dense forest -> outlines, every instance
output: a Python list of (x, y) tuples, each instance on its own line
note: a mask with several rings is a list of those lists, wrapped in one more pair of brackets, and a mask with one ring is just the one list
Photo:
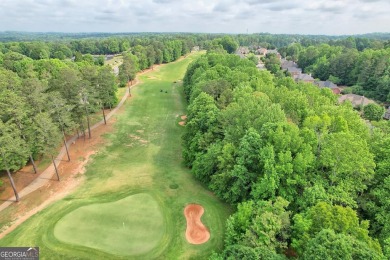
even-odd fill
[(304, 259), (381, 259), (390, 258), (389, 170), (390, 124), (386, 121), (376, 123), (370, 128), (349, 103), (338, 104), (337, 97), (329, 89), (320, 89), (311, 84), (294, 82), (290, 77), (275, 77), (267, 71), (258, 71), (252, 61), (233, 55), (210, 51), (190, 65), (184, 79), (184, 92), (189, 102), (186, 129), (183, 139), (183, 156), (186, 164), (197, 178), (208, 186), (220, 198), (237, 207), (237, 211), (226, 222), (225, 250), (221, 253), (212, 255), (211, 259), (283, 259), (287, 256), (298, 256)]

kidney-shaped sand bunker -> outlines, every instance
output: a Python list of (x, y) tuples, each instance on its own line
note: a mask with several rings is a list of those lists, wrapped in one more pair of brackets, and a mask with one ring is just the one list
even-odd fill
[(204, 225), (201, 221), (201, 216), (202, 216), (204, 212), (204, 208), (202, 206), (195, 204), (190, 204), (185, 207), (184, 212), (187, 221), (186, 236), (187, 241), (192, 244), (202, 244), (208, 241), (210, 237), (210, 233), (208, 229)]

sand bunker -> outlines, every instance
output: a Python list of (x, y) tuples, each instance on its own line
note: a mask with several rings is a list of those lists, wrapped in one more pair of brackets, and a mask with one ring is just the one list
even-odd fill
[(204, 212), (204, 208), (202, 206), (195, 204), (190, 204), (185, 207), (184, 212), (187, 222), (186, 234), (186, 238), (189, 243), (199, 245), (197, 244), (202, 244), (208, 241), (210, 237), (210, 234), (208, 230), (203, 224), (201, 221), (201, 216), (202, 216)]
[(187, 116), (186, 115), (182, 115), (180, 118), (183, 120), (179, 122), (179, 125), (184, 126), (186, 123)]

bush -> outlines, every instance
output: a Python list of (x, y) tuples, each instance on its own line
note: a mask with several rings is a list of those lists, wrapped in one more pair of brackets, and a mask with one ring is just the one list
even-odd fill
[(344, 94), (352, 94), (353, 93), (353, 89), (351, 87), (347, 87), (343, 89), (342, 89), (341, 93)]
[(378, 121), (382, 119), (384, 112), (384, 107), (383, 107), (379, 105), (375, 104), (371, 103), (373, 104), (369, 104), (363, 108), (363, 117), (371, 121)]

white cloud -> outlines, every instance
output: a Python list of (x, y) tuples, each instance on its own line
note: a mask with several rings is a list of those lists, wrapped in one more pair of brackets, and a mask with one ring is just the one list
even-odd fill
[(246, 0), (135, 0), (99, 0), (91, 1), (69, 0), (0, 0), (0, 31), (9, 30), (27, 31), (100, 32), (136, 32), (145, 31), (164, 32), (171, 31), (244, 33), (247, 29), (251, 32), (321, 34), (350, 34), (372, 32), (389, 31), (390, 19), (390, 2), (386, 0)]

